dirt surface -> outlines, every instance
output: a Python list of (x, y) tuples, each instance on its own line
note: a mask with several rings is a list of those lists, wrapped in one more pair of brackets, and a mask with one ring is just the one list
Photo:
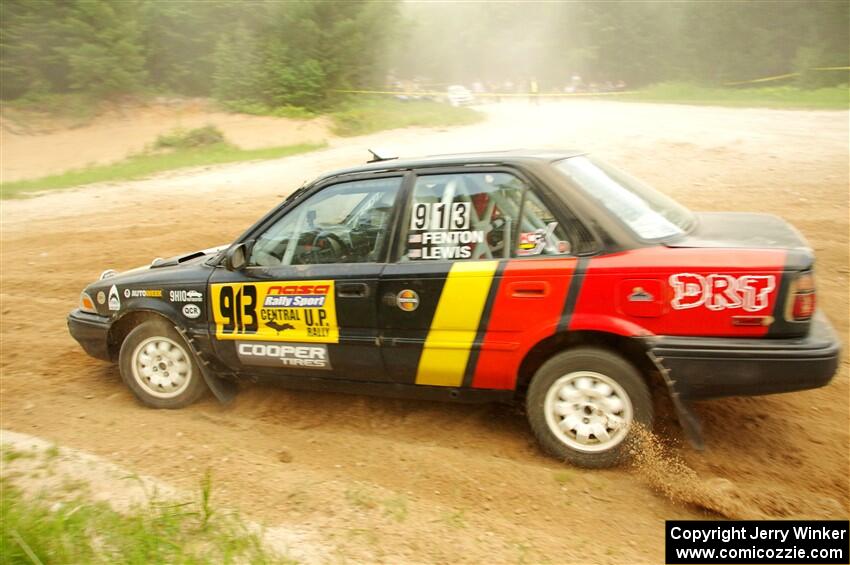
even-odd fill
[(30, 115), (24, 124), (7, 114), (0, 119), (0, 180), (7, 182), (41, 177), (91, 165), (110, 163), (142, 151), (154, 142), (159, 135), (177, 129), (190, 129), (211, 125), (218, 127), (228, 141), (244, 149), (250, 149), (306, 143), (318, 143), (330, 137), (327, 118), (301, 120), (221, 112), (204, 99), (177, 99), (135, 107), (115, 109), (106, 112), (89, 122), (72, 128), (57, 128), (56, 120), (34, 121)]
[(177, 173), (132, 183), (92, 187), (2, 204), (2, 426), (96, 453), (126, 467), (189, 489), (211, 467), (219, 499), (266, 523), (297, 526), (320, 534), (331, 561), (554, 563), (663, 562), (663, 519), (717, 517), (743, 518), (846, 517), (850, 511), (848, 488), (848, 362), (827, 388), (786, 395), (715, 400), (696, 406), (705, 428), (707, 451), (697, 452), (684, 444), (676, 421), (662, 403), (654, 435), (645, 439), (637, 467), (585, 472), (550, 459), (539, 451), (521, 413), (511, 407), (454, 405), (299, 392), (256, 386), (243, 391), (231, 407), (220, 407), (212, 397), (181, 411), (154, 411), (138, 405), (120, 381), (116, 367), (87, 357), (67, 333), (64, 317), (77, 301), (79, 291), (105, 268), (127, 269), (163, 256), (228, 242), (299, 183), (331, 168), (364, 162), (369, 146), (392, 146), (405, 155), (526, 146), (586, 148), (622, 166), (695, 209), (756, 211), (779, 214), (800, 228), (818, 253), (818, 299), (846, 343), (848, 334), (848, 113), (780, 111), (578, 101), (531, 106), (521, 103), (488, 106), (488, 122), (451, 130), (401, 130), (336, 142), (321, 152), (256, 164), (241, 164)]

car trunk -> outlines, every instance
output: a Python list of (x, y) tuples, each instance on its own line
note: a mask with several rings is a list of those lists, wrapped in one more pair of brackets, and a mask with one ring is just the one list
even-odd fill
[(779, 294), (773, 322), (768, 333), (768, 337), (799, 337), (808, 334), (810, 318), (796, 319), (793, 312), (797, 301), (805, 294), (814, 302), (814, 289), (803, 288), (801, 275), (811, 272), (814, 262), (814, 254), (804, 236), (793, 226), (780, 217), (764, 214), (729, 212), (696, 213), (696, 227), (685, 236), (667, 243), (667, 247), (678, 248), (776, 249), (787, 250), (785, 265), (778, 289)]
[(801, 233), (789, 223), (776, 216), (764, 214), (729, 212), (706, 212), (695, 214), (697, 221), (695, 228), (687, 235), (674, 241), (665, 244), (669, 247), (702, 248), (747, 248), (756, 249), (760, 248), (797, 250), (806, 251), (811, 255), (810, 246)]

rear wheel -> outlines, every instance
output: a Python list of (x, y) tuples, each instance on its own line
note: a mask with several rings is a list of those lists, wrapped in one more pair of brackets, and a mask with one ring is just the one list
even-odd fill
[(156, 408), (180, 408), (195, 402), (207, 388), (193, 355), (184, 339), (171, 324), (163, 320), (150, 320), (140, 324), (128, 334), (121, 347), (119, 358), (120, 372), (124, 381), (134, 394), (143, 404)]
[(653, 416), (651, 397), (647, 385), (633, 365), (618, 355), (605, 349), (590, 347), (579, 347), (556, 355), (543, 364), (532, 379), (526, 399), (527, 414), (531, 427), (543, 449), (552, 455), (583, 467), (607, 467), (615, 464), (625, 456), (627, 440), (635, 423), (651, 427)]

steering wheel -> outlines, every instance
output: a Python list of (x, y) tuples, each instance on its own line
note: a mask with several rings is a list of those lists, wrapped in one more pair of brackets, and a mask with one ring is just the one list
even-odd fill
[(311, 251), (304, 253), (312, 260), (308, 262), (314, 264), (335, 262), (346, 254), (346, 245), (339, 236), (331, 232), (325, 231), (320, 231), (314, 238), (311, 245)]

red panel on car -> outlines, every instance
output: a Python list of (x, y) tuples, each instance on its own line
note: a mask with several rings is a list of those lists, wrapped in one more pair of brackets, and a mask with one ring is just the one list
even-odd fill
[(488, 318), (481, 321), (486, 329), (474, 370), (472, 385), (478, 388), (501, 389), (513, 389), (519, 366), (526, 352), (538, 342), (555, 333), (561, 318), (567, 294), (577, 261), (574, 257), (553, 259), (517, 259), (508, 261), (502, 274)]
[[(613, 331), (627, 335), (646, 334), (756, 337), (766, 335), (769, 325), (739, 325), (732, 322), (735, 315), (770, 316), (773, 312), (786, 259), (786, 250), (764, 249), (709, 249), (673, 248), (658, 246), (593, 258), (589, 263), (574, 311), (570, 319), (569, 330)], [(628, 294), (634, 291), (631, 281), (638, 281), (647, 286), (650, 280), (660, 281), (654, 291), (647, 292), (662, 301), (659, 305), (650, 306), (651, 301), (629, 305)], [(661, 316), (649, 315), (661, 307)]]

